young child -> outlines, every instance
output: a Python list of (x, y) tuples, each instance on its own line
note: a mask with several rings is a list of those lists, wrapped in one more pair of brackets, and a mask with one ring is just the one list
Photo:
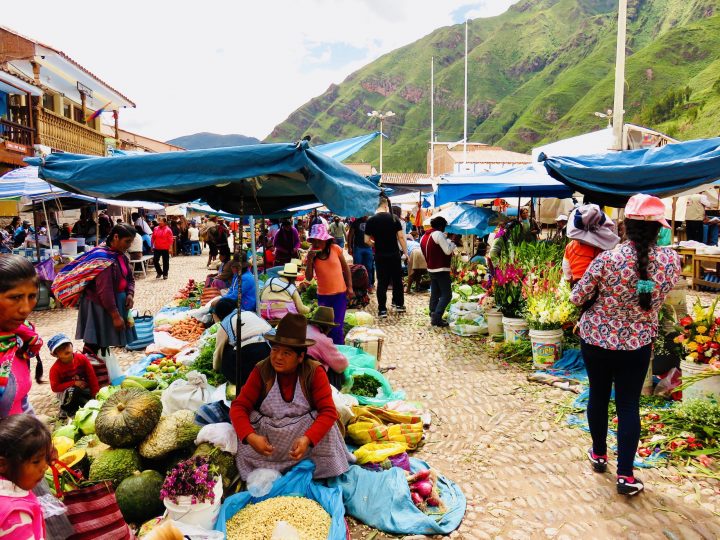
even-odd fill
[(94, 370), (88, 358), (83, 353), (75, 352), (71, 341), (65, 334), (57, 334), (48, 341), (48, 347), (51, 353), (57, 360), (50, 369), (50, 383), (52, 391), (58, 394), (61, 412), (67, 415), (72, 416), (89, 400), (94, 398), (99, 389), (99, 384)]
[(45, 472), (52, 458), (52, 447), (51, 435), (46, 426), (34, 416), (27, 414), (10, 415), (0, 422), (0, 537), (33, 540), (42, 540), (46, 538), (45, 524), (41, 506), (38, 500), (31, 490), (44, 479)]
[(593, 259), (603, 251), (612, 249), (616, 246), (620, 239), (616, 232), (616, 227), (612, 220), (596, 204), (586, 204), (576, 208), (570, 215), (567, 225), (567, 237), (571, 240), (566, 247), (562, 263), (563, 274), (572, 286), (580, 280)]

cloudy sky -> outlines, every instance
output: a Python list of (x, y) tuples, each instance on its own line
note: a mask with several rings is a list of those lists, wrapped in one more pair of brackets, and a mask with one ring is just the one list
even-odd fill
[(389, 51), (416, 40), (439, 27), (461, 22), (465, 19), (499, 15), (517, 0), (324, 0), (127, 0), (115, 3), (91, 3), (75, 0), (35, 0), (31, 11), (23, 9), (4, 10), (1, 24), (59, 49), (136, 102), (137, 110), (121, 110), (120, 127), (163, 140), (202, 131), (251, 135), (262, 139), (300, 105), (325, 91), (331, 83), (339, 83), (352, 72)]

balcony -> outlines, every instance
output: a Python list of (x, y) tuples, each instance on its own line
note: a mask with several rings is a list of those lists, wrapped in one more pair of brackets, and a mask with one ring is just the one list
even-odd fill
[(34, 136), (35, 130), (23, 125), (4, 119), (0, 119), (0, 137), (6, 141), (29, 147), (32, 147), (34, 143)]
[(73, 153), (103, 156), (106, 152), (104, 136), (96, 131), (43, 108), (37, 109), (36, 123), (38, 132), (38, 143), (55, 149)]

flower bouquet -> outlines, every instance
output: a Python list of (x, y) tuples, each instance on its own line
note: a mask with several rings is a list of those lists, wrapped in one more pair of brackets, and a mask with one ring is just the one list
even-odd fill
[(678, 322), (680, 334), (676, 337), (674, 341), (681, 344), (686, 354), (685, 361), (700, 364), (706, 364), (720, 370), (720, 335), (719, 331), (720, 317), (716, 318), (714, 314), (718, 298), (709, 307), (704, 308), (698, 299), (692, 310), (692, 314), (683, 318)]
[(171, 519), (191, 524), (195, 524), (208, 529), (213, 529), (219, 512), (222, 493), (222, 480), (218, 473), (218, 467), (210, 463), (208, 456), (196, 456), (180, 462), (167, 475), (161, 489), (161, 496)]
[(529, 275), (523, 288), (523, 295), (526, 300), (525, 318), (531, 330), (553, 330), (560, 329), (576, 320), (578, 316), (578, 308), (570, 302), (571, 289), (569, 283), (561, 278), (561, 268), (557, 265), (545, 265)]

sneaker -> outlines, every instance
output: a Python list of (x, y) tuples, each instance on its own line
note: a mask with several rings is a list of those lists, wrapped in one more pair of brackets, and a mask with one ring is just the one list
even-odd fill
[(395, 305), (393, 303), (392, 307), (395, 311), (399, 313), (403, 313), (407, 311), (406, 310), (405, 306), (401, 306)]
[(380, 310), (378, 313), (378, 314), (381, 319), (385, 319), (388, 317), (388, 313), (387, 310)]
[(168, 278), (168, 276), (164, 275), (166, 276), (162, 276), (164, 280), (167, 280)]
[(162, 274), (157, 274), (156, 277), (156, 279), (160, 279), (162, 278)]
[(622, 495), (633, 496), (639, 493), (644, 490), (644, 485), (642, 481), (637, 478), (633, 477), (623, 476), (618, 475), (617, 482), (617, 492)]
[(594, 471), (600, 473), (606, 472), (607, 468), (607, 455), (600, 456), (595, 454), (591, 448), (587, 452), (588, 458), (592, 465)]
[(431, 325), (434, 326), (441, 328), (449, 327), (449, 323), (446, 321), (442, 319), (439, 319), (441, 320), (431, 322)]

